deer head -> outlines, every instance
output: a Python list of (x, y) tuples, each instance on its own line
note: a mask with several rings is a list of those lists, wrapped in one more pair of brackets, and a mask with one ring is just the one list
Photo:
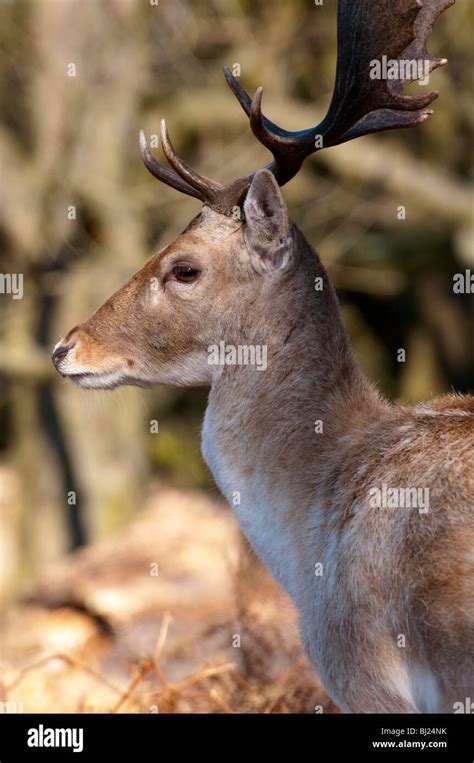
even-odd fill
[(146, 386), (156, 383), (187, 386), (212, 384), (207, 348), (225, 338), (229, 341), (250, 333), (261, 313), (263, 320), (269, 293), (287, 289), (289, 280), (302, 271), (315, 270), (320, 266), (302, 245), (302, 236), (290, 220), (279, 188), (295, 176), (305, 159), (316, 151), (377, 131), (418, 125), (432, 113), (427, 107), (439, 95), (435, 91), (418, 96), (401, 94), (407, 83), (421, 76), (413, 66), (396, 79), (376, 79), (371, 76), (372, 64), (383, 56), (395, 62), (424, 60), (425, 74), (446, 62), (431, 56), (426, 49), (426, 40), (439, 14), (455, 0), (393, 0), (375, 3), (371, 0), (340, 0), (338, 8), (338, 55), (334, 93), (326, 116), (318, 126), (296, 132), (286, 131), (262, 115), (262, 88), (251, 98), (226, 68), (225, 75), (228, 83), (249, 118), (254, 135), (273, 155), (273, 161), (265, 168), (224, 186), (197, 173), (176, 155), (163, 120), (161, 127), (162, 148), (171, 168), (165, 167), (152, 156), (144, 135), (140, 133), (140, 149), (145, 166), (158, 180), (203, 202), (203, 209), (175, 241), (157, 253), (87, 321), (71, 330), (54, 348), (53, 361), (58, 371), (85, 388), (112, 388), (122, 384)]

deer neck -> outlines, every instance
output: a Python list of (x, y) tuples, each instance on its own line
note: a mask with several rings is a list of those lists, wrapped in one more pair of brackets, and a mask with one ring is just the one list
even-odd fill
[(331, 466), (341, 438), (355, 436), (384, 406), (357, 366), (342, 321), (336, 296), (322, 265), (299, 231), (295, 230), (295, 269), (284, 279), (266, 280), (259, 300), (247, 322), (240, 322), (237, 343), (267, 347), (266, 365), (227, 365), (220, 369), (212, 386), (203, 427), (202, 452), (221, 490), (231, 505), (245, 534), (257, 553), (283, 586), (296, 598), (296, 569), (301, 566), (301, 538), (315, 513), (327, 511), (318, 501), (326, 482), (331, 479)]

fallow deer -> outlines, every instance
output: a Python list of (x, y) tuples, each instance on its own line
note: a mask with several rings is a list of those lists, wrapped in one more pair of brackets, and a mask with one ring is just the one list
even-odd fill
[[(358, 368), (343, 325), (337, 299), (321, 261), (290, 219), (279, 188), (296, 175), (306, 157), (317, 151), (375, 131), (419, 125), (432, 112), (426, 108), (438, 94), (403, 95), (403, 88), (415, 75), (393, 80), (373, 79), (369, 71), (374, 60), (422, 60), (430, 71), (446, 62), (427, 53), (426, 42), (437, 16), (455, 0), (340, 0), (338, 10), (338, 55), (334, 94), (326, 116), (317, 127), (291, 133), (262, 116), (262, 88), (251, 98), (227, 69), (226, 80), (250, 119), (253, 134), (273, 153), (273, 161), (265, 168), (224, 186), (196, 173), (174, 152), (164, 121), (161, 126), (162, 147), (171, 169), (154, 159), (142, 132), (139, 140), (144, 164), (157, 179), (203, 202), (202, 210), (175, 241), (155, 255), (87, 321), (71, 330), (52, 352), (57, 371), (86, 389), (112, 389), (121, 385), (209, 385), (211, 389), (202, 433), (202, 453), (253, 548), (290, 595), (299, 613), (304, 647), (330, 697), (346, 712), (453, 712), (454, 704), (474, 695), (474, 509), (473, 505), (474, 397), (453, 394), (411, 407), (384, 401)], [(266, 370), (247, 363), (209, 363), (210, 347), (266, 347)]]

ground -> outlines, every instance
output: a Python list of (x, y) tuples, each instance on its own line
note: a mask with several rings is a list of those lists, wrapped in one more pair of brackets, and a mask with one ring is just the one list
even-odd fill
[(114, 537), (79, 551), (46, 572), (22, 601), (8, 610), (0, 625), (0, 701), (5, 711), (42, 712), (136, 712), (145, 713), (216, 712), (338, 712), (321, 688), (299, 645), (295, 612), (286, 596), (250, 552), (228, 508), (223, 503), (200, 492), (159, 490), (133, 524)]

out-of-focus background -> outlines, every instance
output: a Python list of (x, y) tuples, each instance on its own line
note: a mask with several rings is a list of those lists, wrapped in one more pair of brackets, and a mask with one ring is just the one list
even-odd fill
[[(159, 389), (84, 393), (63, 380), (52, 369), (49, 352), (60, 336), (89, 315), (155, 251), (178, 234), (198, 210), (198, 203), (156, 182), (143, 167), (138, 150), (138, 129), (157, 135), (160, 118), (165, 115), (175, 147), (196, 169), (218, 180), (230, 180), (267, 162), (270, 157), (252, 136), (246, 117), (225, 84), (221, 69), (227, 63), (250, 92), (263, 83), (266, 114), (290, 130), (316, 124), (329, 104), (335, 69), (336, 2), (219, 0), (0, 0), (0, 274), (24, 274), (22, 299), (0, 289), (0, 669), (0, 708), (4, 711), (128, 711), (132, 712), (227, 711), (333, 711), (300, 653), (292, 606), (249, 551), (201, 459), (198, 437), (207, 391)], [(315, 155), (284, 191), (293, 218), (316, 247), (338, 291), (355, 351), (365, 371), (389, 398), (414, 401), (452, 390), (467, 391), (474, 387), (473, 294), (453, 291), (453, 277), (474, 269), (471, 144), (473, 123), (472, 80), (472, 4), (460, 2), (441, 16), (429, 45), (432, 52), (449, 58), (449, 65), (433, 73), (429, 87), (441, 90), (434, 116), (419, 128), (368, 137)]]

